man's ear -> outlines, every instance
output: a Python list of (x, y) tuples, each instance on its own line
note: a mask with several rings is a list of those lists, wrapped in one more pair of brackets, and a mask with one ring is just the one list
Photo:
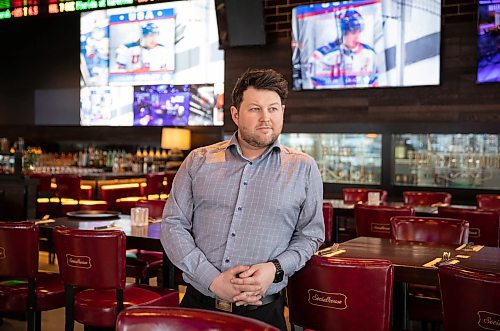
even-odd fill
[(233, 121), (238, 127), (239, 120), (239, 116), (237, 107), (231, 106), (230, 110), (232, 119), (233, 119)]

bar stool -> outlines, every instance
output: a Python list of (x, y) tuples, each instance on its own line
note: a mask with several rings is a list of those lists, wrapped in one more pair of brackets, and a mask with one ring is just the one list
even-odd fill
[[(468, 243), (469, 223), (464, 220), (445, 218), (431, 217), (396, 216), (391, 218), (391, 230), (392, 239), (410, 241), (440, 244), (456, 245)], [(412, 320), (417, 320), (434, 323), (442, 321), (441, 304), (439, 290), (438, 286), (432, 286), (416, 284), (408, 284), (408, 291), (409, 295), (408, 306), (409, 318)]]
[(451, 204), (452, 196), (450, 193), (444, 192), (436, 192), (414, 191), (403, 191), (404, 205), (417, 206), (428, 206), (443, 205), (447, 205)]
[[(179, 299), (177, 291), (142, 285), (135, 285), (125, 286), (126, 277), (125, 272), (125, 260), (126, 238), (122, 231), (112, 230), (99, 231), (91, 230), (73, 230), (61, 227), (53, 229), (53, 234), (61, 275), (65, 284), (66, 300), (65, 331), (73, 330), (75, 320), (87, 326), (96, 327), (114, 327), (117, 314), (124, 308), (135, 305), (168, 304), (174, 306), (178, 305)], [(79, 292), (75, 293), (74, 288), (79, 288)]]
[(248, 331), (278, 331), (278, 329), (263, 322), (257, 320), (231, 314), (220, 312), (196, 309), (176, 308), (154, 307), (133, 307), (125, 310), (119, 314), (116, 325), (116, 331), (148, 330), (191, 331), (204, 331), (208, 330), (227, 331), (243, 330)]
[(462, 219), (469, 222), (469, 240), (475, 242), (473, 243), (494, 247), (500, 247), (500, 212), (493, 210), (485, 210), (471, 209), (447, 207), (438, 207), (438, 213), (439, 217)]
[(463, 330), (472, 331), (499, 330), (500, 302), (500, 273), (490, 273), (452, 265), (440, 267), (438, 271), (439, 281), (441, 292), (443, 313), (444, 317), (444, 326), (445, 330)]
[(483, 209), (489, 209), (500, 210), (500, 195), (492, 194), (479, 194), (477, 195), (476, 196), (477, 204), (478, 208)]
[(384, 238), (391, 238), (391, 225), (390, 218), (394, 216), (411, 216), (415, 215), (415, 210), (410, 207), (382, 206), (373, 205), (357, 204), (354, 210), (356, 226), (356, 231), (358, 236), (362, 236)]
[(58, 274), (47, 273), (38, 271), (39, 255), (39, 234), (38, 227), (32, 222), (0, 222), (0, 280), (0, 312), (16, 313), (23, 312), (27, 313), (27, 330), (41, 330), (41, 312), (63, 307), (65, 298), (63, 282)]
[(327, 258), (314, 255), (305, 267), (294, 274), (289, 280), (287, 291), (290, 323), (302, 327), (316, 330), (347, 331), (358, 331), (362, 330), (379, 331), (389, 331), (390, 327), (393, 283), (393, 267), (391, 262), (384, 260), (340, 258)]

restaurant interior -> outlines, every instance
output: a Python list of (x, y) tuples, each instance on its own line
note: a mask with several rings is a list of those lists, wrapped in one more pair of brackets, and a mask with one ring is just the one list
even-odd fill
[[(300, 271), (291, 276), (283, 292), (287, 330), (471, 331), (500, 329), (500, 0), (356, 0), (342, 1), (308, 0), (0, 0), (1, 71), (0, 76), (0, 330), (276, 330), (272, 325), (220, 311), (203, 311), (178, 308), (187, 286), (181, 270), (171, 263), (160, 241), (162, 216), (177, 171), (190, 151), (231, 138), (237, 127), (231, 116), (232, 90), (239, 76), (249, 68), (271, 68), (284, 75), (289, 89), (280, 143), (307, 154), (316, 161), (323, 183), (324, 243)], [(360, 38), (355, 52), (348, 47), (354, 30)]]

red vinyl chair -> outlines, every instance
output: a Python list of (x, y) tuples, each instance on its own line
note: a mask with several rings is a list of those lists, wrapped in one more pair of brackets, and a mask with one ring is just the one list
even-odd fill
[(166, 185), (164, 189), (164, 193), (169, 195), (172, 188), (174, 177), (175, 179), (176, 172), (172, 171), (167, 171), (165, 174), (166, 181)]
[(475, 244), (479, 244), (494, 247), (500, 247), (500, 213), (493, 210), (482, 210), (448, 207), (438, 207), (438, 213), (439, 217), (462, 219), (469, 222), (469, 241), (471, 241)]
[(55, 190), (55, 196), (59, 198), (64, 198), (77, 200), (81, 200), (81, 181), (80, 176), (76, 175), (64, 174), (58, 174), (54, 176), (56, 181), (57, 186)]
[(491, 273), (470, 269), (463, 268), (456, 266), (441, 266), (438, 271), (439, 281), (440, 285), (444, 318), (444, 327), (445, 331), (464, 330), (471, 331), (500, 330), (499, 322), (500, 314), (500, 273)]
[(357, 204), (354, 211), (357, 235), (362, 236), (384, 238), (391, 238), (391, 227), (390, 218), (394, 216), (414, 216), (415, 212), (413, 208), (409, 207), (376, 206), (361, 204)]
[(243, 330), (248, 331), (278, 331), (278, 329), (261, 321), (231, 314), (215, 311), (211, 311), (195, 309), (155, 307), (133, 307), (125, 310), (119, 314), (116, 325), (116, 331), (166, 330), (171, 331), (204, 331), (208, 330), (227, 331)]
[(146, 196), (149, 200), (149, 196), (155, 196), (159, 199), (162, 192), (163, 194), (165, 189), (163, 183), (165, 179), (165, 173), (161, 172), (159, 173), (148, 173), (146, 176), (146, 185), (144, 188), (144, 194), (142, 195)]
[(41, 330), (41, 312), (63, 307), (65, 299), (64, 286), (58, 274), (38, 272), (39, 254), (39, 236), (38, 227), (32, 222), (0, 222), (0, 280), (0, 312), (11, 313), (27, 312), (27, 330)]
[(476, 194), (476, 199), (478, 208), (483, 209), (489, 209), (500, 210), (500, 195), (490, 194), (478, 194), (477, 196)]
[(328, 202), (324, 202), (323, 204), (323, 208), (322, 208), (324, 220), (325, 228), (325, 240), (323, 246), (328, 246), (332, 243), (333, 229), (333, 224), (334, 210), (332, 204)]
[(380, 193), (380, 201), (381, 203), (385, 202), (388, 194), (386, 190), (376, 189), (353, 188), (343, 188), (342, 193), (343, 191), (343, 198), (344, 202), (348, 204), (363, 203), (368, 201), (368, 193), (372, 192), (376, 192)]
[(460, 245), (468, 242), (469, 228), (469, 223), (465, 220), (445, 218), (433, 217), (396, 216), (391, 218), (391, 227), (392, 239), (399, 240), (452, 245)]
[[(159, 252), (143, 250), (136, 250), (127, 252), (126, 267), (126, 273), (127, 277), (131, 277), (136, 279), (136, 283), (149, 284), (149, 279), (157, 276), (163, 265), (163, 253)], [(156, 218), (161, 218), (166, 201), (167, 200), (139, 200), (135, 206), (138, 207), (148, 208), (149, 217)]]
[(412, 206), (430, 206), (446, 204), (447, 205), (451, 204), (452, 195), (446, 192), (435, 192), (413, 191), (403, 191), (404, 204)]
[(287, 286), (287, 292), (290, 323), (308, 329), (334, 331), (338, 330), (349, 331), (369, 330), (374, 331), (389, 331), (390, 327), (393, 283), (393, 267), (390, 261), (381, 260), (329, 258), (314, 255), (305, 267), (291, 277)]
[[(53, 234), (60, 271), (66, 288), (66, 331), (73, 330), (75, 320), (87, 326), (94, 327), (114, 327), (117, 314), (124, 308), (135, 305), (148, 305), (160, 302), (177, 307), (179, 299), (177, 291), (142, 285), (125, 286), (126, 277), (125, 272), (125, 260), (126, 238), (122, 231), (112, 230), (101, 231), (89, 230), (73, 230), (61, 227), (54, 228)], [(73, 288), (78, 288), (79, 292), (75, 293)]]
[[(438, 244), (457, 245), (463, 244), (468, 242), (469, 225), (468, 221), (448, 218), (426, 217), (411, 217), (397, 216), (391, 218), (391, 224), (392, 238), (398, 240), (412, 241)], [(441, 304), (440, 299), (439, 288), (435, 286), (431, 286), (414, 284), (408, 284), (409, 294), (408, 305), (409, 319), (435, 323), (442, 321)]]

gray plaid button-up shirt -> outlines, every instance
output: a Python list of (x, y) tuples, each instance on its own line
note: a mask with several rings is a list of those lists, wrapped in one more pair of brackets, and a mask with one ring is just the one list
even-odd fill
[(183, 271), (183, 279), (205, 295), (215, 297), (208, 289), (215, 277), (221, 272), (238, 265), (251, 265), (278, 259), (285, 273), (283, 281), (269, 287), (267, 294), (273, 294), (285, 287), (289, 276), (303, 267), (324, 240), (324, 226), (322, 210), (323, 190), (320, 174), (315, 161), (308, 155), (280, 145), (277, 140), (259, 159), (249, 160), (243, 156), (235, 134), (231, 140), (196, 149), (189, 154), (177, 173), (163, 215), (161, 241), (170, 260)]

